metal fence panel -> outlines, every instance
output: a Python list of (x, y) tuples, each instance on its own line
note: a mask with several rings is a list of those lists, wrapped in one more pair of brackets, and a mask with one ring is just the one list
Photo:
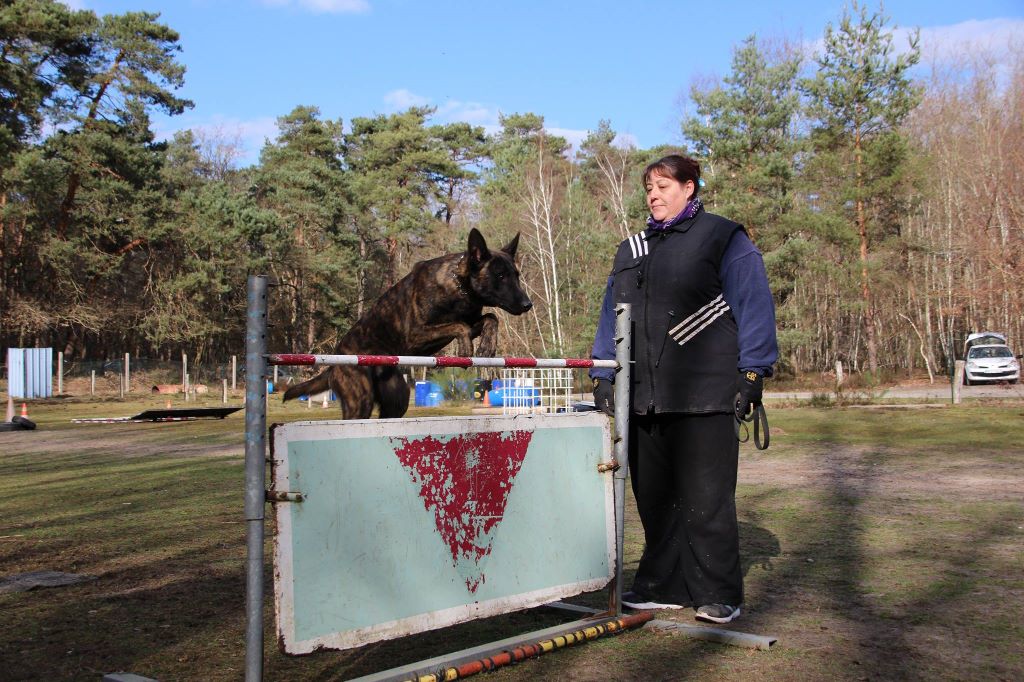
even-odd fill
[(53, 370), (52, 363), (52, 348), (8, 348), (7, 364), (8, 372), (8, 392), (11, 397), (25, 399), (52, 397)]

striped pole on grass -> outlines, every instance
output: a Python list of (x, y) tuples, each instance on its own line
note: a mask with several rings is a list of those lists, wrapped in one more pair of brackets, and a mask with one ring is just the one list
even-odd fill
[(560, 649), (589, 641), (606, 635), (620, 633), (628, 629), (639, 627), (653, 619), (653, 612), (651, 611), (611, 618), (535, 642), (507, 648), (493, 655), (489, 655), (457, 665), (443, 667), (436, 672), (397, 676), (391, 679), (407, 682), (453, 682), (483, 672), (493, 671), (498, 668), (510, 665)]

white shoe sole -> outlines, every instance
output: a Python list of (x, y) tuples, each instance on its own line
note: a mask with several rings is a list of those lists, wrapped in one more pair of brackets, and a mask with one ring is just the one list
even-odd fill
[(675, 610), (685, 608), (681, 605), (652, 602), (635, 602), (623, 601), (622, 604), (627, 607), (638, 610)]
[(720, 624), (728, 623), (740, 616), (740, 608), (737, 607), (732, 614), (726, 617), (716, 617), (698, 612), (695, 617), (698, 620)]

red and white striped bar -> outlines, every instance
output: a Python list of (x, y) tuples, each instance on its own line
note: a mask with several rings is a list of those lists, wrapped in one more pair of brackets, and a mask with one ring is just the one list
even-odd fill
[(547, 358), (501, 357), (407, 356), (353, 355), (278, 354), (269, 354), (266, 359), (269, 365), (287, 366), (338, 365), (434, 367), (498, 367), (521, 368), (618, 368), (618, 363), (614, 360), (597, 360), (574, 358), (551, 359)]

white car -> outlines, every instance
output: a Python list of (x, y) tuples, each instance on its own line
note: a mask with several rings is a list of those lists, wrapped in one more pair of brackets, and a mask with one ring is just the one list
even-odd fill
[(967, 350), (964, 384), (969, 385), (983, 381), (1007, 381), (1011, 383), (1017, 383), (1020, 377), (1020, 363), (1006, 344), (993, 344), (991, 345), (973, 345)]

